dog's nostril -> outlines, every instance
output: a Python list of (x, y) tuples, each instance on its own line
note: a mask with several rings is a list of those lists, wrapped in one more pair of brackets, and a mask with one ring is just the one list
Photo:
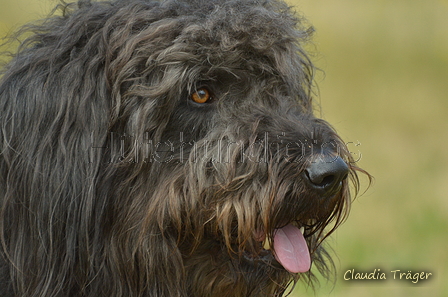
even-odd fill
[(325, 187), (327, 185), (333, 184), (334, 180), (336, 179), (334, 175), (328, 175), (330, 176), (325, 176), (321, 182), (319, 183), (317, 183), (317, 185)]
[(305, 171), (305, 174), (310, 183), (311, 186), (324, 194), (328, 194), (339, 189), (339, 186), (343, 180), (345, 180), (348, 176), (349, 169), (346, 163), (339, 157), (331, 161), (326, 161), (322, 160), (317, 162), (312, 163)]

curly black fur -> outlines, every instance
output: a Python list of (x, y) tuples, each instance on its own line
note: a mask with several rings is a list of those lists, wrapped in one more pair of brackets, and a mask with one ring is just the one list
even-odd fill
[[(313, 264), (326, 275), (332, 264), (321, 244), (323, 239), (346, 218), (350, 202), (349, 181), (358, 187), (357, 168), (344, 144), (329, 125), (313, 115), (312, 90), (314, 69), (303, 48), (312, 30), (282, 2), (273, 0), (126, 0), (97, 2), (85, 1), (61, 5), (59, 13), (23, 30), (24, 39), (16, 55), (5, 67), (0, 83), (0, 268), (1, 296), (43, 297), (70, 296), (110, 297), (129, 296), (201, 297), (206, 296), (281, 296), (291, 281), (312, 278), (312, 273), (293, 274), (285, 270), (274, 258), (275, 251), (263, 250), (259, 234), (272, 243), (276, 229), (289, 224), (304, 228)], [(349, 168), (349, 179), (344, 179), (330, 191), (321, 192), (310, 184), (306, 172), (313, 158), (327, 154), (343, 159)], [(194, 96), (206, 92), (210, 95), (206, 102), (194, 102)]]

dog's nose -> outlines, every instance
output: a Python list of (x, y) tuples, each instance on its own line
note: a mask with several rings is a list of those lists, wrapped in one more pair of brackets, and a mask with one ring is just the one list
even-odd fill
[(348, 175), (349, 171), (348, 165), (340, 157), (336, 157), (331, 160), (324, 160), (322, 159), (311, 163), (311, 164), (305, 171), (306, 178), (307, 178), (311, 187), (318, 191), (321, 195), (326, 196), (330, 196), (336, 194), (340, 189), (342, 185), (342, 181), (346, 179)]

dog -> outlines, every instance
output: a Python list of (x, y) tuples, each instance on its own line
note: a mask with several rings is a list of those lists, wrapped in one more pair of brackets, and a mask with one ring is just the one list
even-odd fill
[(20, 31), (21, 44), (17, 52), (4, 68), (0, 84), (0, 233), (1, 239), (0, 274), (1, 296), (73, 296), (94, 297), (103, 296), (200, 297), (283, 296), (298, 280), (313, 281), (312, 266), (326, 276), (334, 266), (323, 242), (347, 217), (351, 201), (359, 188), (359, 173), (366, 173), (357, 167), (347, 147), (329, 123), (314, 116), (314, 67), (304, 48), (312, 34), (312, 27), (283, 2), (275, 0), (112, 0), (98, 2), (82, 1), (60, 5), (57, 13)]

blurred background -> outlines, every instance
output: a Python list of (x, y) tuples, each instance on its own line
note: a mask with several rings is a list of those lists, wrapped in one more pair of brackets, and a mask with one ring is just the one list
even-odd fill
[[(303, 13), (316, 30), (311, 49), (316, 64), (322, 71), (317, 76), (322, 117), (332, 123), (350, 147), (356, 158), (360, 158), (359, 165), (375, 177), (373, 185), (354, 201), (349, 219), (330, 239), (335, 255), (337, 270), (335, 282), (322, 281), (315, 291), (302, 284), (292, 293), (292, 297), (305, 296), (363, 297), (378, 296), (429, 296), (436, 297), (448, 296), (448, 0), (289, 0), (290, 4)], [(56, 0), (0, 0), (0, 36), (5, 36), (25, 22), (45, 16), (57, 2)], [(344, 273), (351, 269), (360, 272), (372, 272), (379, 269), (387, 274), (387, 281), (344, 281)], [(415, 284), (408, 280), (401, 281), (393, 280), (392, 270), (433, 273), (429, 280)], [(362, 193), (367, 188), (367, 179), (363, 179)]]

